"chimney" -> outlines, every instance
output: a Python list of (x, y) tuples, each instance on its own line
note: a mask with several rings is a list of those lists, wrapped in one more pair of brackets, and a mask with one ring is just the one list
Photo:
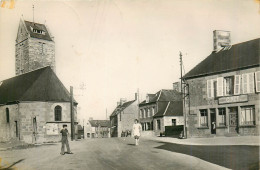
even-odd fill
[(89, 120), (93, 120), (93, 117), (89, 117)]
[(135, 93), (135, 100), (138, 100), (138, 93)]
[(177, 82), (173, 83), (173, 90), (175, 90), (179, 92), (181, 92), (181, 83), (180, 82)]
[(126, 98), (121, 98), (120, 101), (120, 105), (122, 105), (127, 101)]
[(146, 103), (149, 103), (149, 96), (150, 95), (146, 94)]
[(213, 33), (213, 51), (217, 52), (218, 51), (224, 47), (230, 46), (231, 42), (230, 31), (218, 30), (214, 30)]
[(120, 102), (117, 102), (117, 106), (121, 105), (120, 104)]

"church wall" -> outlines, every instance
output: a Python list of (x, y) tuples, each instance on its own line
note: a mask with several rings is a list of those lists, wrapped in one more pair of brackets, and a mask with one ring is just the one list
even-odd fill
[[(14, 105), (8, 105), (0, 106), (0, 140), (1, 142), (6, 141), (15, 140), (19, 140), (19, 130), (18, 130), (16, 135), (16, 125), (19, 126), (18, 108), (18, 105), (16, 104), (12, 104)], [(6, 108), (10, 109), (9, 110), (9, 122), (7, 122)], [(16, 120), (17, 122), (17, 123), (15, 122)]]
[[(21, 140), (22, 140), (28, 143), (34, 143), (53, 142), (57, 142), (61, 139), (59, 131), (63, 128), (62, 127), (63, 123), (68, 125), (69, 134), (71, 130), (70, 125), (70, 103), (68, 102), (21, 102), (23, 103), (19, 103), (19, 109), (21, 120)], [(62, 120), (60, 121), (55, 121), (54, 116), (54, 108), (58, 105), (62, 107)], [(77, 120), (77, 114), (75, 111), (75, 115), (74, 120)], [(36, 121), (34, 120), (36, 117)]]
[(30, 71), (43, 67), (47, 66), (51, 66), (51, 67), (55, 73), (55, 45), (53, 41), (49, 41), (41, 39), (33, 38), (29, 38), (29, 56), (30, 60), (29, 61), (30, 67)]
[(29, 48), (28, 39), (25, 39), (25, 40), (17, 44), (16, 45), (15, 51), (16, 49), (15, 58), (15, 67), (16, 75), (17, 75), (28, 72), (29, 70)]

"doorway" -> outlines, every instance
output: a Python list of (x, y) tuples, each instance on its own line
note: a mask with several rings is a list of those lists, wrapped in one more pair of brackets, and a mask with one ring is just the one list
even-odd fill
[(240, 133), (239, 132), (238, 125), (238, 108), (236, 107), (230, 107), (229, 109), (228, 107), (229, 113), (229, 133), (236, 134)]
[(36, 142), (37, 140), (37, 121), (35, 116), (33, 119), (33, 141)]
[(18, 124), (16, 120), (15, 122), (15, 127), (16, 133), (16, 137), (19, 137), (18, 130)]
[(210, 109), (210, 113), (211, 125), (211, 134), (216, 134), (216, 109)]

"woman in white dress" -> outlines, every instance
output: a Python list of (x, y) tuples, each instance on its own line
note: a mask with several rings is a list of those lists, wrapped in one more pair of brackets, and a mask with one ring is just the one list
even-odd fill
[(140, 122), (139, 124), (137, 119), (135, 119), (135, 124), (134, 122), (132, 133), (133, 131), (133, 135), (135, 139), (135, 145), (139, 145), (139, 139), (141, 135), (142, 128)]

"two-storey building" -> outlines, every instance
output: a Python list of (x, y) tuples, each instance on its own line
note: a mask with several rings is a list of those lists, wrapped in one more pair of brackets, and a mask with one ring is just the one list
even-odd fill
[(133, 123), (134, 125), (134, 120), (138, 118), (138, 96), (136, 92), (135, 97), (135, 99), (130, 101), (126, 101), (126, 99), (120, 99), (120, 102), (118, 102), (117, 106), (114, 110), (110, 116), (111, 128), (111, 137), (120, 137), (128, 131), (132, 131)]
[(183, 125), (183, 109), (181, 94), (179, 91), (175, 90), (169, 90), (163, 89), (154, 94), (147, 94), (146, 99), (147, 100), (145, 100), (139, 104), (139, 116), (140, 122), (142, 126), (144, 136), (145, 135), (151, 135), (151, 133), (157, 135), (161, 134), (159, 133), (164, 133), (165, 129), (165, 126), (182, 125)]
[(213, 52), (205, 59), (184, 76), (184, 80), (188, 85), (189, 98), (186, 99), (185, 111), (187, 116), (187, 133), (188, 137), (200, 137), (213, 136), (254, 135), (259, 135), (259, 115), (260, 111), (259, 106), (260, 78), (260, 70), (259, 66), (260, 52), (260, 39), (255, 39), (253, 40), (233, 45), (229, 45), (218, 51)]

